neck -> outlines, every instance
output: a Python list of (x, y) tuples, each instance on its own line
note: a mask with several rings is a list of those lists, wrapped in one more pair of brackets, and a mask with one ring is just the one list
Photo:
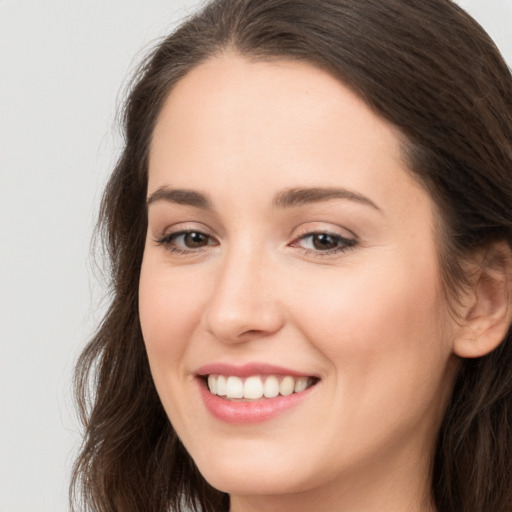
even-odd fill
[(395, 452), (397, 456), (391, 465), (389, 460), (380, 464), (373, 459), (357, 468), (353, 468), (329, 482), (311, 488), (285, 494), (259, 495), (232, 495), (230, 512), (309, 512), (313, 510), (317, 512), (437, 512), (431, 496), (430, 464), (426, 463), (419, 463), (418, 458), (411, 458), (409, 453), (404, 453), (402, 458)]
[(404, 495), (403, 488), (400, 493), (395, 489), (381, 489), (379, 493), (369, 489), (365, 492), (359, 488), (343, 493), (339, 490), (321, 488), (314, 492), (308, 491), (292, 494), (281, 495), (231, 496), (230, 512), (309, 512), (313, 511), (318, 512), (437, 512), (431, 499), (423, 493), (413, 492)]

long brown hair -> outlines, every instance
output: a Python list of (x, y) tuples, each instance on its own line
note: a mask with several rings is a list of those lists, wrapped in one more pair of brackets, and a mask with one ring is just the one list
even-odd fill
[[(229, 508), (229, 497), (208, 485), (178, 439), (162, 408), (152, 381), (139, 324), (137, 294), (146, 227), (145, 204), (148, 156), (153, 127), (166, 97), (181, 77), (205, 60), (229, 48), (250, 59), (299, 59), (326, 69), (357, 93), (375, 112), (395, 125), (404, 136), (404, 149), (412, 174), (428, 189), (440, 212), (444, 235), (439, 243), (443, 283), (452, 296), (465, 280), (460, 261), (474, 250), (497, 240), (512, 241), (512, 75), (492, 41), (471, 17), (449, 0), (213, 0), (159, 44), (138, 69), (124, 110), (125, 148), (110, 179), (102, 201), (98, 228), (110, 261), (112, 302), (103, 322), (78, 361), (75, 380), (77, 400), (85, 428), (85, 438), (72, 475), (71, 500), (83, 511), (161, 512), (193, 509), (211, 512)], [(439, 512), (510, 512), (512, 508), (512, 344), (510, 332), (497, 349), (483, 358), (462, 361), (452, 400), (446, 412), (433, 458), (432, 495)]]

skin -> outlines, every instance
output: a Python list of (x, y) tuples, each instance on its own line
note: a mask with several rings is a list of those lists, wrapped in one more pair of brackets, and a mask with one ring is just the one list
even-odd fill
[[(433, 201), (410, 174), (401, 156), (399, 134), (338, 80), (309, 64), (285, 61), (252, 62), (231, 52), (201, 64), (176, 85), (164, 106), (154, 131), (150, 154), (148, 196), (148, 230), (140, 281), (140, 318), (152, 374), (166, 412), (184, 444), (209, 484), (231, 495), (232, 512), (262, 511), (389, 512), (431, 511), (429, 465), (435, 438), (452, 386), (457, 367), (453, 352), (459, 326), (448, 314), (439, 276)], [(255, 361), (282, 366), (320, 378), (306, 399), (273, 419), (256, 424), (234, 425), (217, 420), (206, 410), (200, 395), (195, 371), (202, 365), (217, 362), (239, 365)], [(335, 188), (346, 189), (367, 199), (337, 198), (283, 207), (272, 203), (276, 195), (292, 188)], [(211, 206), (181, 204), (153, 195), (161, 188), (195, 191), (208, 197)], [(326, 251), (308, 233), (328, 233), (351, 241)], [(168, 237), (185, 229), (205, 233), (201, 245), (191, 246), (189, 237)]]

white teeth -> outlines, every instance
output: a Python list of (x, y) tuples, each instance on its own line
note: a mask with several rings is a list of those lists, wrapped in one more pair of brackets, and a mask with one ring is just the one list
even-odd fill
[(290, 376), (287, 376), (283, 378), (283, 379), (280, 383), (279, 388), (280, 394), (284, 396), (288, 396), (292, 394), (294, 390), (295, 383), (294, 378)]
[(217, 376), (217, 380), (215, 393), (220, 396), (226, 396), (226, 377), (222, 375), (218, 375), (220, 376)]
[(261, 380), (258, 376), (253, 376), (246, 379), (244, 385), (244, 392), (243, 394), (244, 398), (253, 399), (260, 399), (263, 395), (263, 384)]
[(208, 378), (208, 387), (212, 394), (217, 394), (217, 380), (213, 375), (209, 375)]
[(275, 375), (263, 376), (256, 375), (248, 377), (244, 379), (234, 376), (214, 375), (209, 375), (207, 379), (208, 387), (211, 393), (231, 399), (248, 399), (257, 400), (263, 398), (273, 398), (279, 395), (286, 396), (306, 390), (312, 384), (312, 380), (307, 377), (299, 377), (285, 376), (281, 378)]
[(279, 395), (279, 383), (278, 379), (274, 376), (270, 376), (265, 380), (264, 387), (264, 396), (267, 398), (271, 398), (275, 397)]
[(308, 378), (306, 377), (300, 377), (296, 379), (294, 388), (294, 392), (299, 392), (303, 391), (307, 388), (308, 382)]
[(244, 386), (242, 381), (239, 377), (233, 376), (228, 376), (226, 384), (226, 396), (230, 398), (244, 398)]

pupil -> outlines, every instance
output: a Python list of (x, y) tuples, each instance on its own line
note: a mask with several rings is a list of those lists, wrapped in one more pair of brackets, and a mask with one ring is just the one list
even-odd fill
[(185, 242), (188, 248), (193, 248), (201, 247), (207, 244), (207, 237), (203, 234), (201, 233), (194, 232), (190, 233), (185, 234)]
[(316, 249), (321, 250), (325, 250), (332, 249), (337, 247), (337, 243), (336, 239), (332, 236), (327, 234), (318, 234), (313, 239), (313, 244)]

